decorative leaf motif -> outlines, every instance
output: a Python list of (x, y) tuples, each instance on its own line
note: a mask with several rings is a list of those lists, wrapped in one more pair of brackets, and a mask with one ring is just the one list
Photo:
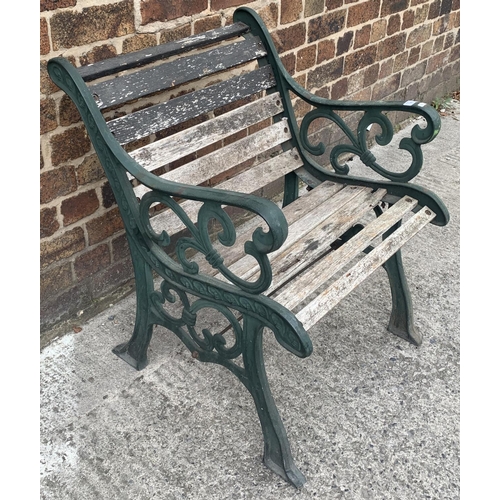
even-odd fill
[(326, 149), (322, 142), (314, 145), (309, 141), (309, 129), (312, 122), (317, 119), (324, 118), (334, 122), (344, 132), (350, 143), (337, 145), (333, 147), (330, 153), (330, 163), (335, 172), (346, 176), (349, 172), (349, 166), (340, 163), (339, 158), (346, 153), (357, 155), (364, 164), (380, 175), (392, 181), (407, 182), (418, 174), (423, 164), (423, 157), (420, 144), (430, 141), (429, 135), (435, 129), (429, 126), (422, 129), (418, 124), (412, 129), (411, 138), (405, 138), (400, 141), (398, 148), (410, 152), (412, 160), (410, 166), (403, 172), (392, 172), (382, 167), (368, 147), (367, 142), (368, 132), (373, 124), (379, 125), (381, 132), (374, 137), (378, 145), (385, 146), (391, 143), (394, 133), (392, 124), (386, 115), (379, 109), (367, 109), (357, 126), (356, 136), (345, 121), (329, 107), (325, 105), (319, 105), (304, 116), (300, 127), (299, 138), (304, 149), (312, 155), (319, 156), (325, 153)]

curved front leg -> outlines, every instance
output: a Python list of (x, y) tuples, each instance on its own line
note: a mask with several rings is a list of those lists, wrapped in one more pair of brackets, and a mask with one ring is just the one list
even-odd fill
[(292, 484), (297, 488), (301, 487), (306, 481), (305, 477), (295, 464), (293, 460), (287, 435), (270, 390), (264, 364), (262, 344), (263, 323), (253, 317), (245, 316), (243, 332), (243, 355), (246, 377), (242, 380), (253, 397), (262, 428), (264, 440), (264, 454), (263, 461), (266, 466)]

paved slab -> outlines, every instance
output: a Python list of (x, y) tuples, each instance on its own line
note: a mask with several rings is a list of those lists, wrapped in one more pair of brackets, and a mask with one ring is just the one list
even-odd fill
[(420, 349), (410, 345), (386, 331), (390, 310), (390, 292), (384, 271), (377, 271), (310, 331), (314, 346), (312, 357), (301, 360), (284, 351), (269, 334), (266, 339), (266, 362), (271, 386), (287, 430), (296, 462), (309, 481), (298, 491), (262, 465), (262, 437), (252, 400), (237, 379), (221, 367), (196, 362), (175, 336), (157, 327), (151, 346), (149, 367), (138, 373), (111, 353), (113, 346), (128, 339), (133, 326), (135, 299), (132, 295), (86, 323), (80, 333), (71, 332), (44, 348), (41, 357), (41, 496), (45, 500), (259, 499), (310, 499), (457, 500), (459, 494), (459, 109), (457, 102), (444, 118), (441, 134), (423, 150), (427, 162), (417, 182), (436, 191), (451, 210), (451, 222), (445, 228), (426, 227), (403, 252), (414, 303), (416, 324), (425, 337)]

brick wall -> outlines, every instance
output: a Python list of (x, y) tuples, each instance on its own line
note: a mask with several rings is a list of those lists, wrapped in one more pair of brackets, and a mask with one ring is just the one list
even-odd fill
[(233, 0), (40, 0), (40, 35), (41, 97), (40, 196), (41, 320), (42, 344), (57, 334), (57, 326), (66, 321), (80, 320), (98, 311), (110, 301), (132, 290), (130, 260), (117, 207), (77, 112), (68, 98), (51, 83), (46, 71), (46, 62), (52, 57), (62, 55), (69, 58), (77, 65), (98, 61), (117, 54), (180, 38), (230, 23), (234, 9), (240, 5), (247, 5), (257, 10), (270, 30), (286, 67), (303, 86), (323, 97), (359, 99), (416, 99), (429, 102), (459, 88), (460, 0), (259, 0), (254, 2)]

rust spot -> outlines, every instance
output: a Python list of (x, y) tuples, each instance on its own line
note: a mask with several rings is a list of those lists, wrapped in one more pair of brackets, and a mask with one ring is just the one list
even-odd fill
[(193, 351), (192, 353), (192, 357), (196, 359), (200, 358), (199, 357), (199, 355), (198, 351)]

